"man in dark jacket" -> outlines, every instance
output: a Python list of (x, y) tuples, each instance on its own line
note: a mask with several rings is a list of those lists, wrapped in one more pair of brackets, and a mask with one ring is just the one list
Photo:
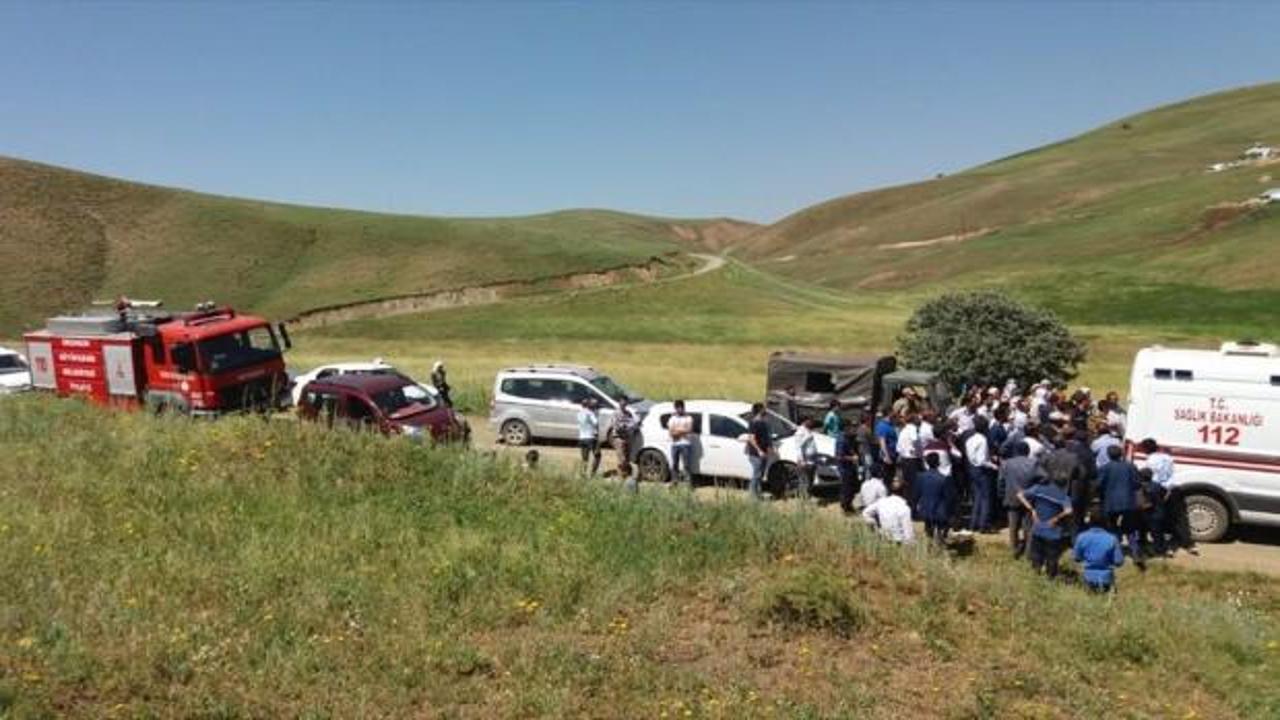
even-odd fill
[(1086, 505), (1089, 501), (1088, 482), (1079, 457), (1068, 445), (1074, 435), (1074, 429), (1066, 425), (1059, 435), (1060, 445), (1044, 456), (1040, 463), (1045, 475), (1053, 482), (1061, 480), (1072, 501), (1073, 517), (1062, 525), (1072, 539), (1083, 528), (1083, 511), (1077, 506), (1078, 502)]
[(1078, 431), (1073, 428), (1063, 433), (1064, 449), (1073, 453), (1076, 458), (1080, 473), (1078, 479), (1069, 488), (1073, 504), (1073, 536), (1083, 532), (1086, 527), (1086, 514), (1093, 501), (1093, 491), (1096, 478), (1097, 468), (1093, 452), (1090, 448), (1087, 433)]
[(1139, 470), (1134, 464), (1123, 458), (1122, 448), (1118, 445), (1112, 445), (1106, 449), (1108, 462), (1098, 470), (1098, 491), (1102, 501), (1102, 511), (1108, 522), (1110, 531), (1119, 539), (1123, 537), (1127, 544), (1129, 553), (1139, 568), (1144, 568), (1139, 533), (1141, 526), (1137, 511), (1137, 493), (1140, 481)]
[(952, 486), (948, 478), (939, 471), (941, 457), (935, 453), (925, 454), (926, 470), (917, 477), (919, 494), (917, 512), (924, 524), (926, 535), (939, 545), (944, 545), (949, 530), (952, 504)]
[(1039, 482), (1044, 477), (1036, 462), (1029, 457), (1030, 447), (1024, 440), (1018, 440), (1010, 448), (1010, 456), (1000, 467), (998, 481), (1008, 518), (1009, 543), (1015, 559), (1020, 558), (1027, 550), (1029, 525), (1028, 520), (1029, 516), (1026, 506), (1018, 497), (1021, 493)]

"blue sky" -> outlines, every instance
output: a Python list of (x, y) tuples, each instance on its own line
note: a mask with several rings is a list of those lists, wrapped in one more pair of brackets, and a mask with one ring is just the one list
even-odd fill
[(1067, 136), (1151, 106), (1221, 89), (1280, 79), (1280, 3), (875, 3), (598, 2), (336, 3), (56, 3), (0, 2), (0, 153), (142, 181), (219, 193), (302, 203), (420, 214), (479, 215), (523, 214), (568, 207), (604, 207), (683, 217), (722, 215), (768, 222), (830, 197), (956, 170)]

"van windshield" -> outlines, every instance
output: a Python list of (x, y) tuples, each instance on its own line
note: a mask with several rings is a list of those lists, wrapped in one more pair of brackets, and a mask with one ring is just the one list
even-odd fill
[(632, 393), (622, 386), (607, 376), (601, 375), (590, 381), (595, 388), (607, 396), (617, 401), (623, 401), (634, 402), (642, 400), (642, 398)]
[(274, 334), (269, 326), (264, 325), (243, 331), (207, 338), (196, 343), (204, 369), (210, 373), (218, 373), (253, 365), (279, 358), (281, 354)]

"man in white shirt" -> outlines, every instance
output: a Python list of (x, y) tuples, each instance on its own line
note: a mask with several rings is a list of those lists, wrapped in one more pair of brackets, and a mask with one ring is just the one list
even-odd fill
[(911, 510), (905, 499), (900, 494), (902, 490), (901, 481), (895, 481), (893, 493), (871, 504), (862, 511), (862, 518), (870, 525), (877, 528), (882, 536), (898, 544), (911, 544), (914, 540), (914, 530), (911, 517)]
[(588, 469), (588, 463), (590, 460), (590, 475), (596, 475), (601, 461), (601, 453), (599, 435), (599, 419), (593, 398), (587, 397), (582, 400), (580, 409), (577, 414), (578, 441), (581, 457), (582, 470), (585, 474)]
[(915, 506), (917, 477), (922, 470), (922, 452), (923, 444), (921, 434), (921, 419), (919, 415), (913, 413), (908, 416), (905, 423), (899, 433), (897, 445), (899, 476), (904, 482), (904, 487), (906, 498), (911, 506)]
[(676, 400), (673, 405), (674, 412), (668, 419), (667, 428), (671, 441), (671, 474), (674, 482), (687, 481), (692, 488), (692, 444), (694, 432), (693, 417), (685, 412), (685, 404), (683, 400)]
[(974, 431), (965, 439), (963, 450), (968, 461), (973, 505), (973, 509), (969, 528), (976, 532), (990, 532), (993, 523), (992, 508), (996, 470), (987, 436), (988, 424), (985, 418), (976, 418)]

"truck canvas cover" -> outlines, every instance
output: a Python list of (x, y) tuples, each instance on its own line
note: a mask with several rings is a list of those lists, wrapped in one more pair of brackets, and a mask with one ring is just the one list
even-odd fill
[(770, 357), (767, 372), (767, 390), (768, 406), (785, 414), (793, 414), (781, 410), (787, 407), (786, 388), (794, 387), (796, 395), (794, 402), (801, 418), (825, 413), (830, 400), (837, 399), (844, 408), (858, 408), (871, 405), (875, 401), (880, 377), (896, 369), (896, 359), (891, 356), (847, 356), (784, 352), (774, 352)]

